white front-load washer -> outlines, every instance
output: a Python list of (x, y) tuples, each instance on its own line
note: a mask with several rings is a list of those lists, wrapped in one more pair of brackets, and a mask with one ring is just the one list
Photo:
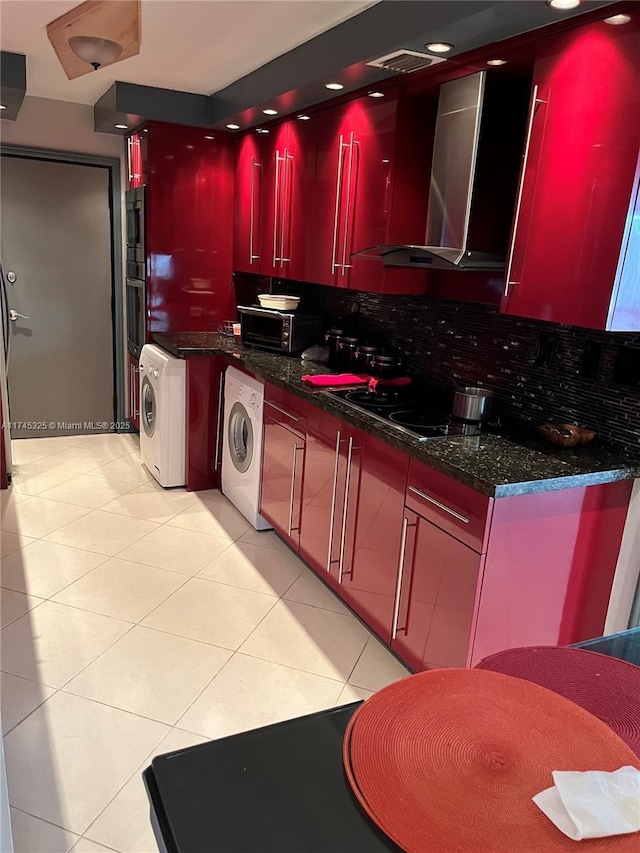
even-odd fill
[(226, 369), (224, 385), (223, 452), (221, 485), (223, 493), (257, 530), (270, 529), (271, 525), (260, 515), (259, 508), (262, 436), (262, 419), (264, 395), (264, 384), (231, 366)]
[(146, 344), (141, 351), (139, 365), (140, 387), (140, 445), (142, 461), (149, 471), (163, 487), (185, 486), (186, 481), (185, 432), (186, 413), (185, 406), (186, 365), (184, 360), (171, 355), (159, 347)]

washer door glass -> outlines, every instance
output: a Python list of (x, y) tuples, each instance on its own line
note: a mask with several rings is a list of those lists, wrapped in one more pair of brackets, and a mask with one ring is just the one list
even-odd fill
[(156, 397), (155, 392), (147, 376), (145, 376), (143, 380), (141, 391), (141, 419), (145, 434), (150, 438), (155, 434), (157, 412), (156, 407)]
[(240, 402), (235, 402), (231, 410), (228, 425), (228, 446), (231, 459), (236, 469), (241, 473), (247, 472), (252, 460), (254, 441), (251, 421), (244, 407)]

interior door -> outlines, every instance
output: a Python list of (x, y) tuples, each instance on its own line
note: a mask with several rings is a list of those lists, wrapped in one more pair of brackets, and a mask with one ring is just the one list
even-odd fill
[(8, 285), (10, 307), (17, 315), (10, 323), (9, 389), (12, 437), (37, 437), (110, 430), (114, 420), (114, 372), (109, 174), (106, 168), (2, 155), (1, 163), (2, 264), (9, 281), (15, 275), (14, 283)]

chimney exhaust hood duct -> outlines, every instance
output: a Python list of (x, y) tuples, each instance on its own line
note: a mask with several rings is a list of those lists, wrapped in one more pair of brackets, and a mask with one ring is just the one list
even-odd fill
[(455, 270), (489, 271), (504, 270), (524, 139), (531, 79), (520, 77), (509, 77), (502, 72), (481, 71), (443, 84), (440, 89), (433, 155), (425, 245), (381, 245), (355, 252), (354, 257), (381, 259), (384, 265)]

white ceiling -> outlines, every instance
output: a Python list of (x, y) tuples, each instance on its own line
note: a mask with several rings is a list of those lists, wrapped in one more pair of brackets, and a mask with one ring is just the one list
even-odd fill
[(217, 91), (280, 55), (373, 5), (378, 0), (142, 0), (142, 42), (140, 54), (71, 81), (67, 79), (46, 36), (46, 24), (80, 4), (73, 0), (0, 0), (0, 49), (27, 55), (27, 91), (28, 95), (93, 105), (115, 80), (205, 94)]

